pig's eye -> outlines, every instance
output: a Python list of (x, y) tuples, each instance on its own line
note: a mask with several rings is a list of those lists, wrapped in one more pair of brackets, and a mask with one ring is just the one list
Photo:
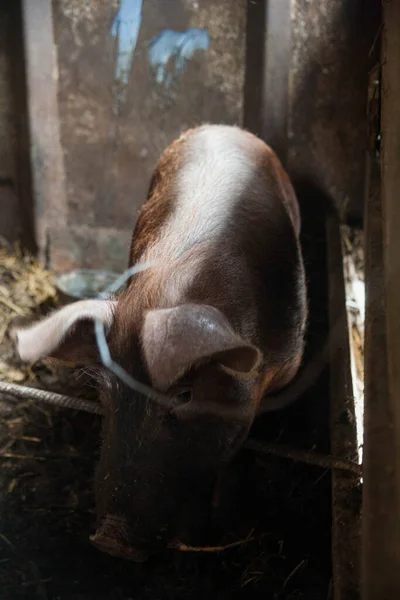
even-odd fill
[(183, 391), (178, 394), (177, 393), (177, 398), (181, 403), (185, 403), (190, 401), (192, 396), (192, 391), (190, 390), (185, 390), (187, 391)]
[(171, 431), (174, 431), (176, 427), (179, 427), (179, 420), (178, 416), (179, 408), (188, 403), (192, 399), (193, 391), (192, 389), (185, 386), (180, 386), (170, 391), (172, 405), (170, 410), (165, 417), (165, 421), (168, 425)]
[(192, 399), (192, 390), (188, 388), (177, 388), (173, 393), (172, 397), (172, 401), (174, 406), (179, 406), (188, 402)]

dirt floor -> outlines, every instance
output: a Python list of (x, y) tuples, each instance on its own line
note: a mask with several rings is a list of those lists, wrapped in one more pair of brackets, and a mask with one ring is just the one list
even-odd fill
[[(86, 600), (205, 599), (262, 598), (266, 600), (331, 600), (331, 473), (326, 470), (271, 456), (260, 456), (246, 449), (241, 452), (231, 469), (231, 482), (222, 505), (219, 543), (227, 543), (246, 538), (252, 531), (252, 540), (240, 546), (217, 553), (193, 553), (170, 550), (163, 555), (144, 564), (134, 564), (100, 553), (88, 540), (94, 528), (93, 498), (93, 480), (99, 445), (100, 418), (87, 414), (3, 398), (0, 403), (0, 600)], [(293, 407), (279, 414), (265, 415), (257, 422), (251, 434), (254, 438), (288, 443), (299, 448), (329, 453), (329, 373), (327, 369), (309, 392)], [(322, 346), (328, 329), (325, 241), (325, 226), (322, 209), (308, 211), (303, 224), (303, 245), (308, 275), (311, 315), (307, 359)], [(1, 346), (1, 378), (62, 392), (94, 398), (96, 393), (85, 378), (67, 371), (52, 372), (41, 364), (29, 372), (21, 372), (7, 334), (3, 330)], [(0, 297), (6, 298), (12, 316), (16, 316), (9, 293), (12, 275), (3, 268), (0, 274)], [(22, 312), (32, 314), (45, 310), (55, 302), (50, 288), (42, 294), (38, 308), (34, 303)]]

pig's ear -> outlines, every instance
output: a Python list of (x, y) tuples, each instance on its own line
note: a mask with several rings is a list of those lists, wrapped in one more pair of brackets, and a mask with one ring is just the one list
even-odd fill
[(113, 323), (115, 302), (102, 300), (85, 300), (76, 302), (57, 311), (48, 317), (26, 328), (17, 328), (12, 331), (12, 335), (16, 343), (18, 354), (23, 362), (35, 362), (40, 359), (47, 358), (52, 358), (67, 362), (80, 363), (96, 362), (98, 356), (94, 332), (94, 319), (100, 319), (107, 333)]
[(259, 350), (236, 335), (227, 321), (220, 311), (210, 306), (202, 305), (186, 304), (175, 308), (149, 311), (145, 318), (142, 333), (142, 342), (144, 354), (152, 381), (154, 386), (161, 390), (166, 390), (190, 368), (200, 363), (214, 360), (238, 375), (252, 372), (258, 366), (261, 356)]

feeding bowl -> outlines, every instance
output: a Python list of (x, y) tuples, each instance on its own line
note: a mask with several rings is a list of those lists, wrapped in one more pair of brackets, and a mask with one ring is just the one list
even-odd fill
[(56, 284), (61, 301), (65, 303), (73, 302), (79, 300), (96, 298), (117, 280), (119, 274), (109, 271), (90, 269), (77, 269), (60, 275), (56, 277)]

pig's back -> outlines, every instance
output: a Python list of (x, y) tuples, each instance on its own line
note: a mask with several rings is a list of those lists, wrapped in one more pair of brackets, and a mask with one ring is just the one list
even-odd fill
[[(285, 192), (278, 172), (280, 165), (272, 151), (255, 136), (236, 127), (217, 125), (205, 125), (186, 133), (177, 143), (180, 151), (174, 161), (179, 161), (179, 167), (173, 175), (171, 181), (159, 181), (156, 188), (165, 185), (169, 190), (158, 204), (169, 203), (171, 196), (170, 212), (159, 229), (157, 238), (146, 250), (146, 260), (155, 260), (167, 256), (171, 260), (177, 259), (189, 250), (203, 243), (210, 243), (224, 235), (229, 235), (230, 230), (240, 227), (245, 231), (247, 222), (253, 220), (255, 215), (262, 219), (271, 219), (276, 199), (290, 211), (290, 195)], [(235, 223), (238, 213), (242, 222)]]
[[(186, 133), (164, 153), (155, 174), (148, 201), (144, 206), (134, 235), (132, 262), (152, 262), (159, 266), (140, 279), (147, 279), (154, 293), (150, 294), (152, 307), (168, 307), (187, 302), (198, 302), (212, 305), (223, 311), (237, 331), (252, 341), (280, 352), (291, 336), (300, 339), (306, 310), (304, 272), (298, 239), (299, 221), (297, 202), (290, 183), (274, 153), (260, 139), (234, 126), (206, 125)], [(146, 246), (135, 245), (135, 238), (141, 240), (149, 223), (154, 224)]]

